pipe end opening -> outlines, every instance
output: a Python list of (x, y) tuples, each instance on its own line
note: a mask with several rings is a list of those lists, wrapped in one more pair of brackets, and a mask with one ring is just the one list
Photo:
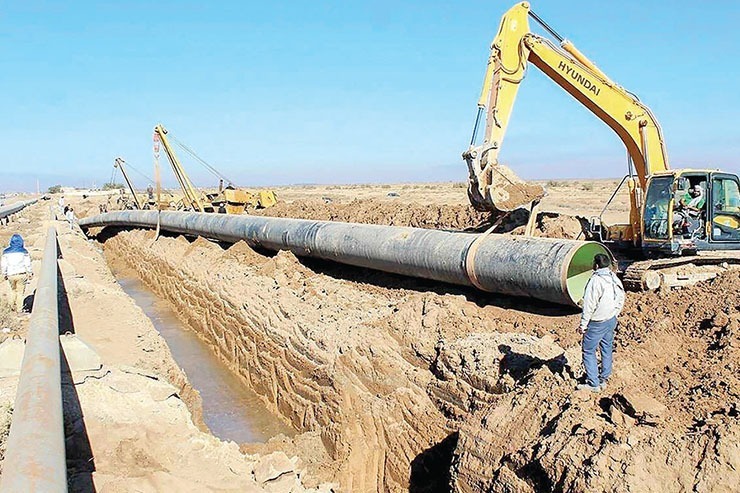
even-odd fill
[(594, 242), (587, 242), (578, 247), (573, 254), (567, 267), (566, 280), (566, 289), (572, 303), (576, 306), (582, 301), (586, 285), (593, 272), (594, 257), (598, 254), (604, 254), (613, 259), (611, 252), (602, 244)]

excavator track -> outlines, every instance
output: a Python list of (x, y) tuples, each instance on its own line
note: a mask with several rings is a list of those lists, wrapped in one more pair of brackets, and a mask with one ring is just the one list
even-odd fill
[[(624, 270), (623, 281), (626, 289), (637, 291), (657, 290), (662, 287), (686, 286), (715, 277), (719, 272), (732, 266), (740, 266), (740, 251), (717, 251), (715, 252), (702, 252), (696, 255), (638, 261), (632, 263)], [(693, 272), (688, 273), (667, 272), (668, 269), (683, 266), (694, 266)]]

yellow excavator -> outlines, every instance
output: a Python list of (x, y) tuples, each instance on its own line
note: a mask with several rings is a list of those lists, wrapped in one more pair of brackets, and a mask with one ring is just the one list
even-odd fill
[[(271, 190), (260, 190), (254, 194), (237, 188), (230, 183), (224, 186), (224, 178), (221, 174), (217, 193), (204, 193), (194, 186), (184, 169), (171, 144), (168, 135), (168, 131), (159, 123), (154, 129), (154, 144), (161, 143), (176, 178), (183, 192), (182, 208), (199, 212), (220, 212), (232, 214), (242, 214), (249, 208), (266, 208), (274, 206), (277, 202), (276, 193)], [(205, 165), (213, 172), (216, 172), (212, 167), (198, 158)]]
[[(604, 211), (623, 185), (627, 184), (630, 202), (629, 223), (608, 225), (599, 217), (591, 218), (587, 235), (606, 244), (619, 260), (626, 284), (633, 289), (655, 289), (663, 285), (681, 285), (713, 276), (718, 266), (740, 263), (740, 183), (736, 175), (713, 169), (671, 169), (660, 125), (650, 109), (633, 94), (615, 83), (570, 42), (562, 37), (530, 9), (529, 3), (521, 1), (504, 14), (491, 48), (470, 146), (463, 154), (469, 170), (468, 194), (471, 203), (477, 210), (504, 213), (523, 207), (532, 208), (531, 225), (545, 190), (537, 185), (526, 183), (497, 161), (511, 115), (517, 93), (530, 62), (611, 128), (626, 146), (628, 157), (628, 172), (605, 206)], [(690, 279), (673, 268), (687, 265), (707, 267), (706, 273), (698, 272)], [(557, 41), (531, 33), (529, 23), (530, 17)], [(477, 134), (484, 113), (486, 126), (482, 144), (477, 143)]]

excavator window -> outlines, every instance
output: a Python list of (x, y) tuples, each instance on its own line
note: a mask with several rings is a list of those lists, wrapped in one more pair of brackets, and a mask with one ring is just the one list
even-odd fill
[(673, 195), (673, 176), (654, 177), (650, 182), (647, 193), (645, 202), (644, 225), (644, 236), (648, 239), (668, 240), (669, 236), (669, 205)]
[(711, 207), (712, 221), (711, 225), (712, 239), (716, 241), (736, 241), (740, 240), (740, 189), (736, 177), (724, 176), (715, 176), (712, 181), (712, 194)]
[(674, 195), (673, 216), (673, 232), (674, 236), (687, 239), (706, 239), (706, 230), (705, 226), (707, 218), (708, 196), (707, 173), (680, 176), (676, 181), (677, 185)]

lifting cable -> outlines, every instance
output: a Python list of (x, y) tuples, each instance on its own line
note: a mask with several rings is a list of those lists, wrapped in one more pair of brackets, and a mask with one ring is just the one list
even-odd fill
[(146, 180), (148, 184), (155, 184), (154, 180), (150, 178), (145, 174), (137, 169), (129, 163), (125, 163), (128, 168), (128, 169), (133, 171)]
[(233, 181), (221, 173), (214, 167), (207, 162), (199, 156), (189, 147), (175, 137), (170, 134), (169, 136), (171, 140), (177, 144), (181, 148), (190, 155), (203, 166), (212, 174), (216, 177), (224, 181), (228, 185), (235, 186)]
[(112, 185), (114, 182), (115, 177), (117, 170), (118, 169), (114, 166), (112, 170), (111, 176), (109, 182)]
[[(139, 170), (128, 162), (124, 163), (128, 169), (128, 170), (133, 171), (145, 180), (146, 180), (147, 184), (156, 185), (155, 181), (144, 173)], [(161, 188), (162, 191), (168, 194), (173, 195), (172, 190), (165, 188)], [(116, 174), (117, 169), (115, 166), (112, 172)], [(113, 175), (112, 173), (111, 182), (113, 182)]]

